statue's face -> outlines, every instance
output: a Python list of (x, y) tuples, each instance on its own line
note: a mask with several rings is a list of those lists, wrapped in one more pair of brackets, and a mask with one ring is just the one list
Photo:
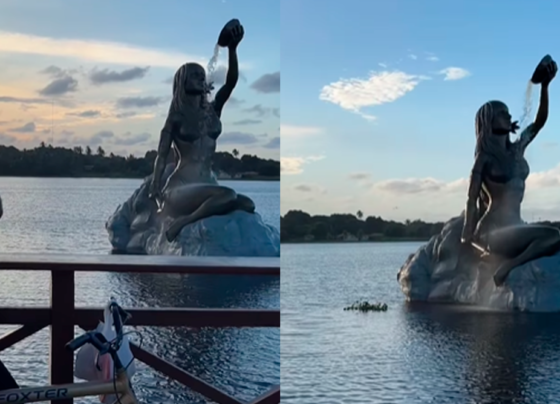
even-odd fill
[(189, 94), (199, 94), (203, 93), (205, 89), (206, 77), (204, 68), (202, 66), (195, 64), (189, 66), (188, 70), (184, 90)]
[(501, 103), (495, 103), (493, 106), (493, 112), (492, 129), (493, 133), (501, 135), (510, 133), (512, 126), (512, 118), (508, 108), (505, 104)]

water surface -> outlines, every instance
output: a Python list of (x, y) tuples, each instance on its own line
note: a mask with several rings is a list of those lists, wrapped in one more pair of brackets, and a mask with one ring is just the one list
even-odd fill
[[(415, 251), (422, 243), (353, 243), (349, 244), (288, 244), (282, 246), (282, 290), (281, 363), (282, 403), (312, 404), (365, 403), (487, 403), (491, 404), (560, 402), (560, 382), (556, 377), (560, 364), (560, 316), (548, 314), (502, 313), (473, 308), (445, 306), (406, 305), (396, 279), (397, 271), (409, 254)], [(343, 308), (360, 299), (385, 302), (390, 306), (388, 312), (372, 313), (344, 312)]]

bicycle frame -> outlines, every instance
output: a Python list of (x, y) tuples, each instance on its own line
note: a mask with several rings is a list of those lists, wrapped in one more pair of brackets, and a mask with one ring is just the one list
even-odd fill
[(116, 399), (113, 404), (139, 404), (130, 385), (125, 369), (117, 371), (116, 380), (107, 382), (89, 382), (60, 385), (37, 387), (33, 387), (0, 391), (0, 404), (18, 404), (49, 401), (54, 401), (71, 398), (88, 397), (92, 396), (116, 394), (120, 399)]

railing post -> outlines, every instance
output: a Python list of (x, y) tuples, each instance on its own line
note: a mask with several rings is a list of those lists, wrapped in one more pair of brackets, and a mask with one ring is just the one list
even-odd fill
[[(65, 344), (74, 338), (74, 308), (75, 296), (74, 271), (63, 271), (51, 270), (51, 338), (50, 361), (50, 380), (51, 384), (64, 384), (73, 382), (73, 361), (74, 357), (73, 353), (65, 349)], [(73, 399), (53, 401), (50, 403), (69, 404), (73, 404)]]

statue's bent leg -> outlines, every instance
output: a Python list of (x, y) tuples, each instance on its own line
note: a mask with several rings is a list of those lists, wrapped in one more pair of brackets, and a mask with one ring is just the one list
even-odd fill
[(256, 208), (254, 203), (253, 200), (246, 196), (241, 194), (237, 194), (236, 206), (236, 210), (237, 209), (250, 213), (254, 213)]
[[(204, 185), (199, 187), (188, 186), (188, 192), (184, 194), (185, 200), (182, 202), (189, 204), (189, 193), (193, 196), (190, 203), (201, 202), (186, 211), (193, 212), (188, 214), (181, 216), (174, 220), (166, 231), (166, 237), (169, 242), (173, 241), (178, 235), (184, 226), (205, 218), (210, 216), (226, 214), (235, 209), (237, 194), (233, 189), (226, 187), (214, 185)], [(172, 201), (173, 204), (177, 204), (181, 201)], [(174, 195), (180, 195), (179, 191)]]
[(560, 231), (554, 227), (535, 225), (520, 225), (494, 230), (488, 237), (488, 242), (491, 253), (504, 257), (505, 261), (499, 266), (494, 275), (494, 281), (497, 287), (502, 285), (511, 271), (516, 267), (541, 257), (552, 255), (560, 250)]

